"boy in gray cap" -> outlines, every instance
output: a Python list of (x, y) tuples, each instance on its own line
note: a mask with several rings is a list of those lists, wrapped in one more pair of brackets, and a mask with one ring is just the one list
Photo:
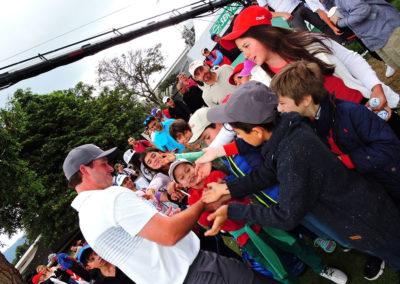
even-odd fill
[[(279, 206), (265, 207), (232, 203), (224, 205), (211, 215), (215, 219), (213, 227), (208, 236), (216, 233), (223, 222), (227, 219), (243, 221), (247, 220), (256, 224), (290, 231), (311, 213), (313, 217), (313, 223), (308, 228), (318, 235), (322, 231), (340, 243), (346, 242), (346, 245), (372, 254), (381, 258), (396, 270), (400, 270), (400, 254), (399, 243), (400, 237), (399, 212), (391, 199), (380, 185), (376, 184), (354, 171), (345, 168), (339, 159), (334, 156), (298, 113), (290, 112), (279, 117), (276, 110), (277, 98), (271, 89), (258, 82), (250, 81), (240, 86), (232, 95), (226, 104), (209, 109), (207, 116), (208, 120), (215, 123), (229, 123), (241, 139), (254, 146), (261, 146), (264, 163), (262, 167), (246, 176), (229, 181), (225, 184), (210, 183), (208, 187), (214, 189), (203, 193), (203, 202), (213, 202), (222, 197), (240, 198), (276, 184), (280, 185), (278, 201)], [(224, 154), (234, 154), (234, 149), (225, 149)]]
[(63, 165), (64, 172), (70, 184), (79, 193), (71, 205), (79, 212), (80, 228), (89, 245), (105, 260), (118, 267), (131, 279), (137, 283), (154, 283), (154, 278), (160, 284), (182, 283), (277, 283), (248, 269), (245, 264), (238, 261), (219, 256), (213, 253), (201, 251), (199, 247), (199, 238), (190, 230), (206, 207), (202, 201), (196, 202), (193, 206), (176, 215), (169, 217), (159, 213), (154, 207), (127, 188), (112, 185), (113, 179), (112, 175), (113, 169), (107, 162), (115, 155), (116, 148), (105, 151), (92, 144), (86, 144), (73, 149), (66, 158)]

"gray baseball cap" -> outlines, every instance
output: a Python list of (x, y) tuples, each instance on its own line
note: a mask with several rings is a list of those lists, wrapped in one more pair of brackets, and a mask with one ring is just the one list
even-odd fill
[(222, 123), (239, 122), (253, 124), (262, 124), (272, 122), (276, 115), (276, 108), (278, 103), (278, 99), (276, 95), (272, 90), (262, 83), (255, 81), (249, 81), (237, 87), (226, 103), (218, 106), (212, 107), (207, 113), (207, 118), (210, 122), (217, 123)]
[(97, 146), (93, 144), (86, 144), (75, 148), (69, 152), (63, 164), (63, 170), (66, 177), (69, 180), (71, 176), (78, 172), (81, 165), (86, 165), (95, 160), (105, 157), (107, 157), (110, 161), (116, 154), (117, 147), (104, 151)]

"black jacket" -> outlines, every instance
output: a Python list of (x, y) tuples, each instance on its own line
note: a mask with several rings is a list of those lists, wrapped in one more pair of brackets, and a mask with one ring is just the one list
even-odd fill
[(180, 118), (186, 120), (184, 121), (188, 121), (190, 117), (190, 111), (188, 107), (187, 107), (185, 103), (179, 100), (174, 100), (175, 104), (175, 107), (173, 108), (170, 107), (168, 108), (170, 116), (174, 119), (178, 119)]
[(312, 213), (344, 239), (347, 239), (352, 246), (361, 250), (372, 250), (381, 246), (390, 240), (400, 239), (399, 213), (392, 201), (383, 188), (367, 180), (358, 173), (347, 169), (340, 161), (313, 132), (298, 113), (289, 113), (282, 116), (282, 120), (273, 133), (269, 141), (263, 144), (262, 151), (264, 163), (261, 168), (244, 177), (226, 182), (233, 198), (240, 198), (279, 183), (280, 189), (278, 204), (269, 208), (263, 206), (245, 205), (231, 202), (228, 206), (228, 219), (242, 221), (246, 220), (262, 226), (267, 226), (285, 230), (293, 229), (304, 217), (308, 213)]
[(183, 100), (186, 104), (192, 114), (198, 109), (202, 107), (206, 107), (207, 106), (202, 97), (202, 91), (199, 87), (195, 86), (190, 86), (188, 92), (183, 95)]

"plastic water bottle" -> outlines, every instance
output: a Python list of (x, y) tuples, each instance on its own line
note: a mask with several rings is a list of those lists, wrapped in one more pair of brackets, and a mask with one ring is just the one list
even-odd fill
[(388, 112), (386, 110), (383, 110), (379, 111), (377, 115), (382, 119), (385, 120), (388, 118)]
[(374, 108), (374, 107), (378, 107), (380, 104), (380, 99), (378, 98), (371, 98), (369, 101), (369, 105)]

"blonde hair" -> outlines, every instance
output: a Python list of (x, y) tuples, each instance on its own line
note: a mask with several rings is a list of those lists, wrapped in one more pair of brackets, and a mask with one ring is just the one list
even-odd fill
[(47, 271), (45, 272), (50, 272), (51, 271), (47, 266), (43, 265), (39, 265), (38, 267), (37, 265), (36, 272), (39, 273), (39, 270), (43, 268)]

